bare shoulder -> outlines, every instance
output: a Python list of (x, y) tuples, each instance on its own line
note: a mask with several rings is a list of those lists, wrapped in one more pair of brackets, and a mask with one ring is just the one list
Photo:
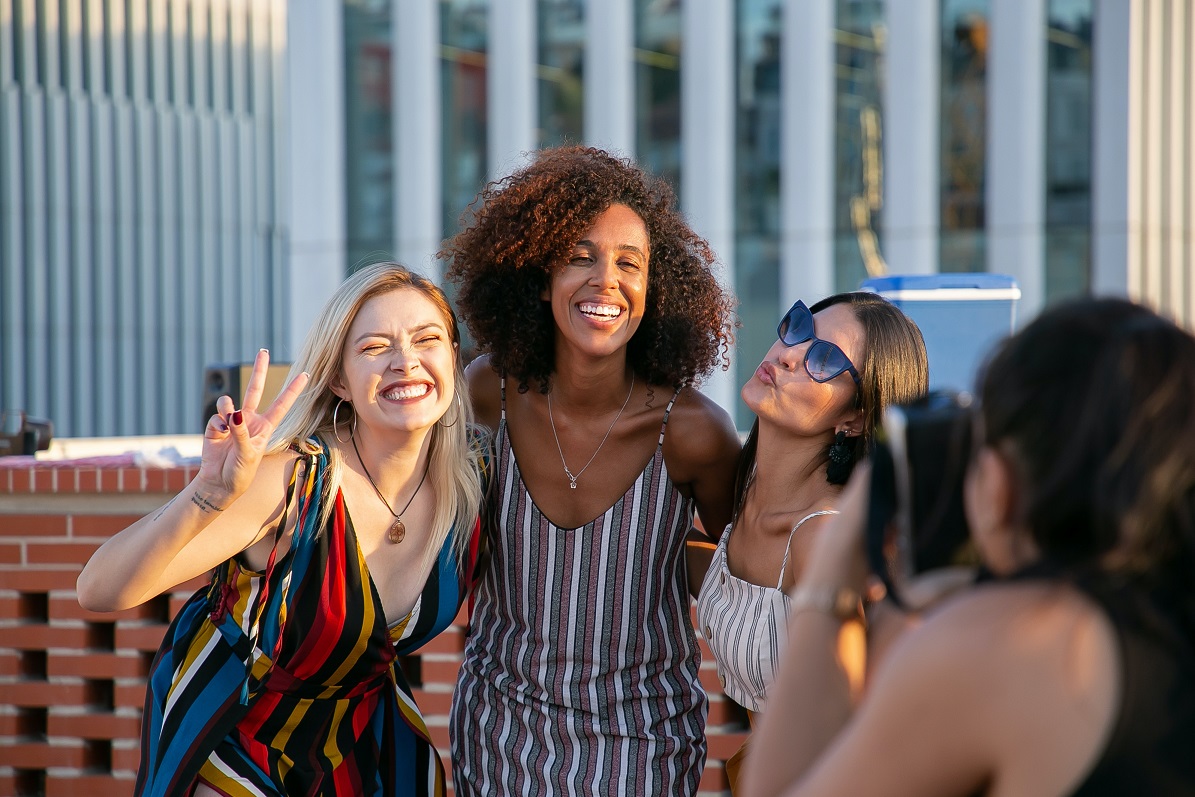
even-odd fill
[(732, 420), (727, 412), (698, 390), (686, 386), (680, 391), (669, 417), (664, 450), (671, 471), (679, 475), (716, 464), (729, 464), (732, 468), (741, 448), (739, 436)]
[(292, 476), (301, 456), (298, 452), (289, 449), (264, 456), (259, 465), (255, 478), (246, 493), (236, 501), (237, 514), (241, 520), (258, 528), (264, 528), (275, 523), (281, 511)]
[[(1057, 582), (1028, 581), (986, 584), (957, 595), (928, 617), (923, 625), (895, 643), (888, 662), (878, 670), (875, 686), (876, 696), (893, 691), (916, 695), (940, 705), (939, 721), (990, 754), (990, 765), (1004, 783), (1028, 785), (1053, 780), (1061, 792), (1096, 759), (1115, 720), (1120, 691), (1120, 663), (1116, 633), (1105, 613), (1077, 589)], [(1018, 786), (1005, 793), (1022, 793)]]
[(492, 431), (497, 429), (501, 414), (501, 380), (488, 355), (483, 354), (474, 359), (466, 368), (466, 380), (476, 419), (478, 424)]
[[(1087, 758), (1113, 721), (1119, 686), (1119, 655), (1115, 631), (1105, 614), (1082, 593), (1064, 584), (1041, 581), (984, 584), (955, 595), (926, 617), (925, 623), (894, 643), (886, 663), (878, 669), (875, 685), (877, 695), (885, 691), (885, 681), (891, 678), (890, 688), (936, 695), (958, 728), (968, 728), (975, 740), (1011, 766), (1033, 761), (1039, 749), (1049, 751), (1055, 765), (1067, 757), (1077, 766)], [(1069, 740), (1064, 750), (1055, 743), (1058, 737)]]
[[(987, 784), (1000, 783), (997, 794), (1068, 793), (1097, 758), (1114, 721), (1119, 689), (1114, 636), (1101, 611), (1074, 590), (1057, 584), (1018, 582), (981, 585), (954, 596), (895, 641), (869, 681), (859, 709), (838, 740), (810, 774), (808, 794), (873, 793), (878, 783), (888, 784), (890, 794), (971, 793)], [(872, 767), (859, 769), (858, 760), (868, 760)]]
[[(1073, 626), (1077, 624), (1102, 627), (1112, 634), (1111, 625), (1101, 610), (1081, 592), (1066, 583), (1044, 580), (1036, 581), (1012, 581), (987, 583), (955, 595), (927, 618), (926, 629), (941, 629), (944, 635), (974, 634), (976, 639), (988, 638), (993, 634), (1021, 635), (1030, 627), (1051, 628), (1058, 624)], [(1019, 646), (1013, 645), (1010, 650), (1015, 653)]]

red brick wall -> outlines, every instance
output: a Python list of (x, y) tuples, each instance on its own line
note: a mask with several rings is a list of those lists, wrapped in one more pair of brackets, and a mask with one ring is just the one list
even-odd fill
[[(130, 794), (139, 760), (139, 733), (147, 670), (172, 615), (201, 582), (193, 582), (133, 610), (106, 615), (84, 611), (75, 600), (75, 580), (85, 560), (109, 536), (164, 502), (190, 482), (194, 469), (79, 467), (66, 463), (41, 463), (31, 468), (11, 468), (0, 458), (0, 795), (101, 795), (111, 797)], [(465, 638), (459, 622), (423, 648), (407, 668), (422, 679), (414, 694), (446, 763), (448, 759), (447, 715)], [(711, 697), (708, 729), (709, 759), (702, 782), (703, 795), (724, 794), (725, 784), (721, 763), (742, 744), (743, 716), (721, 693), (712, 657), (703, 645), (702, 679)]]

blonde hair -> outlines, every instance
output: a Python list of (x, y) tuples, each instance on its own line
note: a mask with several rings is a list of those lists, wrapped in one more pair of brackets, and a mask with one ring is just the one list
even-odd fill
[[(447, 536), (455, 528), (454, 548), (458, 561), (464, 561), (472, 530), (478, 518), (482, 493), (481, 478), (484, 435), (473, 423), (474, 416), (467, 390), (460, 389), (465, 383), (458, 322), (443, 291), (431, 281), (398, 264), (390, 262), (371, 265), (350, 275), (331, 297), (313, 323), (288, 379), (306, 370), (311, 380), (271, 436), (268, 453), (282, 452), (294, 444), (310, 455), (321, 450), (309, 438), (334, 436), (333, 419), (338, 398), (330, 386), (343, 370), (343, 351), (350, 327), (365, 303), (372, 298), (398, 290), (413, 290), (422, 294), (438, 308), (447, 323), (454, 350), (453, 408), (445, 414), (457, 416), (448, 426), (438, 421), (430, 433), (428, 478), (436, 487), (432, 537), (426, 556), (436, 558)], [(319, 526), (325, 526), (341, 483), (343, 458), (338, 448), (325, 445), (329, 455)], [(351, 405), (345, 402), (338, 420), (342, 425), (354, 423)]]

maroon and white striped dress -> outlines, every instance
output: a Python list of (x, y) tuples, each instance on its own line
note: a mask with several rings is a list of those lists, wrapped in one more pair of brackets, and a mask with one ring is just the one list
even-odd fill
[(500, 510), (489, 566), (479, 588), (450, 719), (455, 794), (562, 795), (695, 795), (705, 760), (706, 697), (698, 679), (699, 653), (690, 617), (684, 550), (694, 508), (669, 479), (661, 447), (675, 394), (667, 406), (655, 454), (627, 492), (600, 517), (578, 529), (557, 528), (534, 504), (522, 480), (507, 434), (503, 383), (502, 415), (497, 434), (496, 488), (500, 490)]

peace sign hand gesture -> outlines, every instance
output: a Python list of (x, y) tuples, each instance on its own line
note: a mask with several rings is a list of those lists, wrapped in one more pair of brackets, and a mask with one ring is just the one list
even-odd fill
[(250, 379), (245, 391), (241, 408), (234, 410), (234, 400), (226, 395), (219, 398), (216, 403), (217, 413), (210, 418), (205, 430), (201, 464), (196, 478), (204, 485), (214, 501), (224, 506), (244, 493), (252, 483), (273, 431), (308, 384), (309, 375), (304, 372), (292, 379), (264, 413), (258, 411), (268, 371), (269, 355), (265, 348), (257, 353)]

